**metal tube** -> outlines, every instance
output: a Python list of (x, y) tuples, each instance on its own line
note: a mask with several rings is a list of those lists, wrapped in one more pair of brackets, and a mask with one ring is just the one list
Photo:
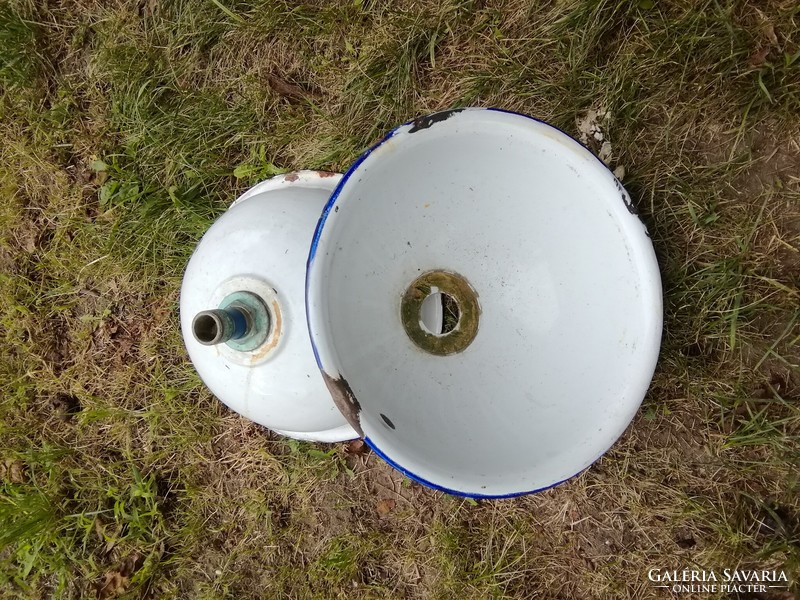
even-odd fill
[(214, 345), (242, 338), (248, 334), (249, 320), (243, 310), (236, 307), (229, 307), (225, 309), (215, 309), (202, 311), (194, 317), (192, 325), (193, 336), (203, 345)]

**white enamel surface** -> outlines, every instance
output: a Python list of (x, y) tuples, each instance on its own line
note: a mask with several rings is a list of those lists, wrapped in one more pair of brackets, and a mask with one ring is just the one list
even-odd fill
[[(262, 182), (244, 194), (207, 231), (192, 256), (185, 272), (180, 299), (181, 325), (185, 344), (194, 365), (206, 385), (227, 407), (260, 424), (295, 438), (332, 442), (358, 437), (335, 406), (317, 368), (307, 330), (304, 302), (304, 276), (309, 244), (321, 210), (341, 176), (314, 172), (300, 172)], [(225, 345), (205, 346), (196, 341), (191, 331), (192, 319), (200, 311), (217, 307), (224, 296), (239, 289), (258, 293), (270, 305), (276, 300), (281, 314), (281, 338), (270, 352), (239, 352)]]
[[(394, 465), (430, 485), (473, 496), (503, 496), (546, 488), (579, 473), (606, 451), (623, 432), (639, 407), (650, 382), (659, 352), (662, 318), (660, 277), (652, 245), (641, 222), (626, 206), (630, 201), (612, 174), (587, 149), (554, 128), (525, 117), (497, 111), (469, 109), (411, 134), (412, 124), (400, 127), (346, 175), (318, 228), (307, 280), (309, 324), (321, 367), (330, 377), (346, 379), (361, 407), (360, 423), (369, 442)], [(481, 311), (477, 337), (463, 352), (445, 357), (431, 355), (412, 344), (400, 321), (400, 298), (412, 281), (423, 272), (442, 269), (465, 276), (477, 293)], [(389, 428), (380, 415), (384, 414), (396, 427)]]
[(277, 433), (284, 436), (301, 440), (331, 443), (336, 442), (353, 439), (358, 436), (351, 426), (346, 423), (338, 427), (324, 431), (310, 432), (291, 431), (272, 429)]

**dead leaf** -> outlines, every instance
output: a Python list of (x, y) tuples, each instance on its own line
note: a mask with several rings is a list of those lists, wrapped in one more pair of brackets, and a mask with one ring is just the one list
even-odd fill
[(766, 38), (770, 45), (777, 47), (779, 44), (773, 23), (771, 22), (766, 14), (757, 8), (754, 8), (760, 22), (759, 31), (764, 38)]
[(119, 337), (118, 344), (118, 355), (123, 356), (129, 354), (135, 343), (134, 340), (127, 336)]
[(764, 46), (750, 57), (749, 61), (748, 61), (751, 66), (757, 67), (763, 65), (766, 61), (767, 57), (770, 52), (770, 46)]
[(610, 112), (603, 110), (590, 109), (582, 116), (576, 117), (576, 125), (579, 135), (579, 141), (585, 145), (591, 146), (595, 143), (605, 141), (605, 131), (610, 120)]
[(106, 572), (103, 582), (97, 588), (97, 596), (98, 600), (105, 600), (116, 597), (125, 592), (129, 584), (129, 579), (117, 571)]
[(310, 97), (316, 97), (316, 94), (300, 86), (274, 74), (267, 74), (267, 80), (271, 88), (278, 94), (284, 97), (291, 102), (298, 102)]
[(7, 459), (5, 462), (5, 475), (11, 483), (20, 484), (26, 481), (25, 473), (26, 467), (24, 463), (20, 460)]
[(6, 248), (0, 247), (0, 271), (11, 274), (15, 271), (15, 261), (10, 251)]
[(105, 524), (100, 517), (96, 517), (94, 521), (94, 528), (97, 535), (100, 541), (105, 541)]
[(31, 254), (37, 251), (36, 242), (38, 236), (36, 231), (31, 228), (18, 232), (17, 240), (24, 251)]
[(777, 47), (779, 43), (774, 27), (773, 23), (766, 23), (762, 28), (762, 32), (771, 45)]
[(598, 158), (602, 161), (607, 165), (610, 163), (612, 156), (612, 146), (610, 142), (604, 141), (602, 144), (598, 153)]
[(133, 552), (124, 559), (123, 560), (120, 565), (119, 570), (122, 575), (126, 577), (130, 577), (140, 568), (143, 561), (143, 556), (137, 552)]
[(143, 561), (143, 556), (137, 552), (133, 552), (121, 561), (117, 569), (107, 572), (103, 577), (103, 581), (98, 584), (96, 589), (98, 600), (105, 600), (119, 596), (125, 592), (130, 583), (130, 577), (140, 568)]
[(365, 454), (369, 449), (364, 440), (359, 438), (352, 440), (345, 444), (344, 450), (346, 454), (356, 456)]
[(386, 517), (396, 506), (396, 501), (390, 498), (386, 498), (378, 501), (376, 505), (376, 509), (380, 517)]

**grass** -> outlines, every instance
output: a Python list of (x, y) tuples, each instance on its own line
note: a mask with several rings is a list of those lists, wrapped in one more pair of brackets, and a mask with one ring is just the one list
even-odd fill
[[(0, 598), (104, 598), (120, 591), (130, 598), (647, 598), (649, 568), (775, 568), (800, 577), (800, 12), (792, 1), (681, 0), (431, 1), (270, 2), (197, 0), (108, 4), (9, 0), (0, 11)], [(423, 113), (463, 105), (492, 105), (532, 114), (577, 135), (576, 121), (590, 109), (609, 111), (610, 167), (625, 166), (625, 185), (649, 228), (661, 265), (665, 294), (665, 331), (659, 367), (641, 412), (620, 442), (593, 468), (554, 490), (509, 501), (469, 502), (419, 487), (368, 454), (352, 455), (340, 447), (286, 441), (226, 411), (205, 389), (188, 362), (178, 331), (177, 298), (183, 268), (198, 238), (240, 191), (271, 174), (297, 168), (346, 169), (363, 149), (390, 128)], [(388, 513), (375, 508), (382, 499), (395, 501)]]

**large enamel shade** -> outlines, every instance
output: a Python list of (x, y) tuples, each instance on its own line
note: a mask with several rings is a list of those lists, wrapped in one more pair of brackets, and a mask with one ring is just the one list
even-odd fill
[[(662, 312), (660, 275), (651, 242), (622, 185), (594, 155), (560, 130), (526, 116), (490, 109), (468, 109), (434, 114), (399, 127), (362, 155), (344, 176), (324, 208), (309, 253), (306, 286), (307, 320), (318, 364), (340, 410), (377, 453), (408, 476), (435, 488), (472, 497), (498, 497), (538, 491), (562, 482), (591, 465), (620, 437), (639, 408), (653, 375), (660, 344)], [(427, 296), (443, 292), (455, 309), (456, 326), (444, 334), (419, 311)]]

